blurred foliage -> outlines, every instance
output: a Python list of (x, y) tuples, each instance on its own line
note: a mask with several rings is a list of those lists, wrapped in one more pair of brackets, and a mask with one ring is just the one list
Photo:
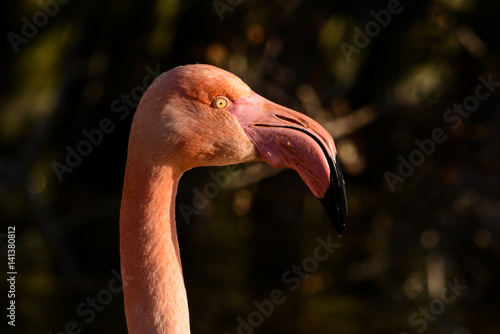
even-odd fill
[[(258, 93), (318, 119), (334, 136), (345, 172), (350, 210), (349, 228), (342, 239), (335, 238), (320, 205), (293, 171), (276, 172), (260, 164), (241, 165), (231, 173), (231, 182), (188, 222), (178, 213), (179, 234), (193, 333), (236, 333), (239, 317), (246, 319), (256, 308), (252, 301), (262, 302), (276, 289), (284, 290), (286, 298), (254, 333), (469, 333), (498, 333), (499, 267), (500, 174), (499, 96), (496, 90), (455, 128), (443, 118), (448, 109), (474, 95), (481, 78), (500, 81), (498, 40), (500, 3), (493, 1), (454, 0), (402, 1), (385, 28), (368, 31), (368, 43), (346, 58), (342, 45), (354, 46), (376, 15), (398, 1), (260, 1), (105, 1), (67, 2), (23, 0), (5, 3), (0, 22), (4, 31), (0, 101), (1, 253), (6, 255), (5, 226), (17, 226), (17, 323), (5, 333), (60, 333), (73, 320), (84, 333), (126, 333), (122, 294), (118, 294), (91, 319), (77, 312), (78, 306), (107, 288), (119, 268), (118, 219), (128, 134), (133, 112), (122, 120), (113, 110), (113, 102), (139, 91), (149, 68), (165, 70), (188, 63), (210, 63), (236, 73)], [(98, 128), (102, 118), (110, 118), (115, 127), (60, 183), (51, 165), (55, 161), (64, 162), (68, 146), (74, 148), (85, 138), (82, 131)], [(397, 174), (401, 156), (406, 161), (417, 148), (415, 141), (429, 139), (436, 128), (443, 129), (447, 139), (392, 191), (385, 177), (387, 171)], [(293, 291), (281, 275), (311, 256), (320, 239), (329, 236), (341, 246)], [(210, 172), (227, 171), (223, 168), (196, 168), (182, 178), (177, 201), (193, 207), (194, 188), (201, 190), (210, 181)], [(446, 288), (445, 282), (457, 280), (468, 287), (436, 315), (423, 322), (410, 321), (413, 313), (432, 306)], [(13, 48), (8, 33), (22, 36), (25, 22), (43, 22), (44, 7), (52, 9), (33, 37)], [(1, 281), (2, 292), (7, 290), (6, 280)]]

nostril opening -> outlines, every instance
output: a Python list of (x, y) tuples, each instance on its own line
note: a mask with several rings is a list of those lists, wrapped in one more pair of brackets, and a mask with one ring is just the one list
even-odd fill
[(306, 122), (303, 119), (299, 118), (293, 118), (281, 115), (275, 114), (274, 116), (277, 118), (287, 122), (293, 123), (307, 128), (308, 127)]

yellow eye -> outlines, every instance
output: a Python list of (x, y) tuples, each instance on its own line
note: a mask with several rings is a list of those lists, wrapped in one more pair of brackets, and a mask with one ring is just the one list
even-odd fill
[(212, 107), (216, 108), (217, 109), (224, 109), (229, 106), (229, 102), (227, 98), (220, 96), (219, 96), (215, 98), (212, 103)]

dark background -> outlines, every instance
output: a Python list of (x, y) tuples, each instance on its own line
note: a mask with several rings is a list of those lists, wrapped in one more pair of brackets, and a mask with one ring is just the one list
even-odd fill
[[(465, 116), (446, 121), (447, 110), (466, 101), (473, 104), (480, 77), (499, 82), (500, 2), (464, 0), (402, 1), (386, 26), (378, 29), (371, 11), (387, 10), (388, 1), (228, 1), (110, 1), (94, 0), (47, 6), (53, 15), (45, 15), (38, 1), (10, 1), (3, 4), (1, 23), (3, 30), (0, 106), (1, 269), (7, 273), (7, 225), (16, 227), (16, 328), (7, 325), (2, 311), (2, 333), (96, 333), (126, 333), (122, 296), (113, 273), (119, 271), (118, 219), (128, 135), (134, 109), (128, 106), (129, 116), (113, 112), (113, 101), (125, 107), (124, 96), (140, 92), (149, 68), (165, 70), (189, 63), (209, 63), (236, 73), (258, 93), (274, 101), (310, 115), (324, 125), (335, 138), (346, 179), (349, 208), (349, 225), (344, 237), (339, 240), (324, 216), (322, 208), (294, 171), (276, 171), (260, 162), (229, 168), (200, 168), (186, 173), (179, 186), (178, 207), (201, 209), (186, 219), (177, 211), (180, 244), (190, 308), (192, 333), (237, 333), (238, 316), (256, 325), (239, 333), (446, 333), (500, 333), (498, 298), (499, 294), (500, 146), (499, 86)], [(105, 117), (115, 126), (70, 173), (63, 173), (61, 183), (53, 169), (54, 162), (65, 163), (68, 145), (74, 149), (86, 138), (82, 131), (96, 129)], [(320, 238), (329, 238), (340, 245), (304, 279), (296, 279), (295, 285), (282, 279), (283, 273), (312, 256)], [(212, 180), (210, 172), (231, 174), (228, 185), (220, 188), (203, 206), (193, 200)], [(274, 289), (282, 290), (286, 299), (268, 316), (259, 319), (253, 302), (267, 300)], [(411, 159), (419, 165), (391, 187), (387, 181), (387, 171), (397, 176), (401, 161)], [(14, 47), (10, 40), (14, 34), (23, 38), (23, 26), (35, 19), (40, 25), (35, 32), (24, 29), (31, 37)], [(434, 129), (443, 129), (446, 141), (429, 144)], [(0, 281), (3, 311), (8, 305), (6, 278)], [(346, 43), (358, 49), (347, 58), (342, 50)], [(414, 140), (427, 142), (430, 151), (425, 155)], [(366, 39), (358, 35), (367, 27), (374, 29)], [(462, 285), (455, 293), (445, 282)], [(90, 311), (92, 298), (96, 298), (96, 311)]]

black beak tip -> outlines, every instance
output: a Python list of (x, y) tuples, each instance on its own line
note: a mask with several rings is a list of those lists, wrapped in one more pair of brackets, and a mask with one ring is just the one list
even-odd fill
[(326, 192), (324, 197), (319, 199), (325, 209), (329, 220), (335, 229), (339, 237), (341, 237), (345, 231), (347, 224), (347, 206), (345, 202), (338, 201), (336, 197), (332, 195), (333, 191), (330, 191), (331, 188)]
[(336, 158), (332, 157), (329, 161), (331, 174), (329, 187), (322, 198), (319, 198), (324, 207), (328, 217), (340, 238), (343, 234), (347, 225), (347, 214), (348, 210), (345, 183), (341, 168)]

